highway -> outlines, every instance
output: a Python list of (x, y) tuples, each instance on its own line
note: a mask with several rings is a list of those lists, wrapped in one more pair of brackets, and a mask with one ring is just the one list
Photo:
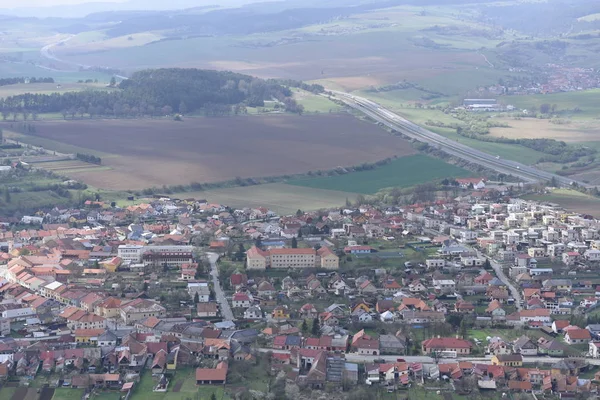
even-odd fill
[(567, 187), (575, 183), (584, 187), (590, 187), (586, 183), (580, 182), (513, 161), (501, 158), (470, 147), (423, 128), (413, 123), (368, 99), (337, 91), (329, 91), (335, 97), (351, 107), (359, 111), (390, 128), (395, 130), (407, 137), (426, 143), (451, 155), (472, 163), (475, 163), (492, 170), (519, 178), (526, 182), (531, 183), (556, 179), (560, 186)]

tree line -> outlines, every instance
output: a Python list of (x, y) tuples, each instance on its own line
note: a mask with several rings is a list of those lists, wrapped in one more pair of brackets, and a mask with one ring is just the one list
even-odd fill
[(100, 165), (102, 161), (101, 158), (93, 155), (82, 153), (76, 153), (76, 158), (82, 161), (89, 163), (96, 164)]
[[(303, 108), (296, 103), (289, 88), (275, 80), (264, 80), (237, 73), (221, 71), (170, 68), (139, 71), (133, 74), (130, 79), (124, 80), (117, 86), (119, 90), (109, 91), (90, 90), (78, 92), (56, 93), (49, 94), (29, 93), (6, 97), (0, 100), (0, 111), (5, 120), (12, 114), (21, 113), (28, 116), (39, 113), (62, 113), (63, 117), (108, 116), (117, 118), (126, 117), (170, 115), (174, 113), (184, 114), (194, 112), (209, 115), (224, 115), (234, 113), (236, 106), (263, 107), (265, 100), (277, 100), (284, 104), (286, 111), (301, 113)], [(286, 82), (316, 92), (324, 90), (320, 85), (308, 85), (294, 81)]]
[(40, 78), (33, 77), (29, 78), (25, 77), (16, 77), (12, 78), (4, 78), (0, 79), (0, 86), (4, 86), (23, 83), (55, 83), (54, 79), (50, 77), (38, 77)]

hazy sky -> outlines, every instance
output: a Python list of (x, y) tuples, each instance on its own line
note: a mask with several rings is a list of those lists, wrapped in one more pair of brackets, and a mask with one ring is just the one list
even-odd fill
[(0, 8), (9, 8), (32, 7), (42, 7), (60, 5), (68, 5), (85, 3), (96, 2), (122, 2), (127, 0), (16, 0), (0, 0)]

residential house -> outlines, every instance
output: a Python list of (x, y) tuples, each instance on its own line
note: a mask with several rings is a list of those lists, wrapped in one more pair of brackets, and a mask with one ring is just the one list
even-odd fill
[(218, 313), (218, 305), (215, 303), (199, 303), (196, 305), (197, 317), (201, 318), (205, 318), (216, 317)]
[(520, 354), (508, 354), (504, 355), (494, 355), (491, 359), (492, 365), (497, 365), (505, 367), (522, 367), (523, 363), (523, 356)]
[(570, 329), (566, 332), (564, 337), (566, 343), (571, 344), (580, 344), (587, 343), (591, 340), (591, 336), (590, 332), (586, 329), (574, 328), (576, 329)]
[(436, 353), (442, 351), (455, 351), (459, 355), (469, 355), (473, 346), (471, 342), (462, 339), (443, 337), (445, 338), (433, 338), (422, 341), (422, 350), (424, 354), (429, 354)]
[(197, 368), (195, 373), (196, 381), (196, 385), (215, 384), (224, 385), (226, 382), (227, 373), (228, 369), (228, 364), (222, 360), (215, 369), (209, 368)]
[(232, 307), (235, 308), (247, 308), (251, 306), (252, 302), (252, 301), (248, 294), (244, 293), (238, 293), (240, 292), (236, 293), (232, 296)]
[(516, 339), (513, 345), (513, 351), (520, 354), (524, 356), (533, 356), (537, 355), (537, 346), (529, 337), (525, 336), (521, 336), (520, 338)]

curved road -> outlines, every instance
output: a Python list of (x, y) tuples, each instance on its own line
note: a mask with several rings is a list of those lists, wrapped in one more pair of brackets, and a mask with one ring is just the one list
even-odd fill
[[(82, 68), (87, 69), (91, 69), (95, 67), (100, 68), (109, 68), (107, 67), (97, 66), (93, 66), (76, 63), (64, 60), (57, 57), (51, 50), (56, 46), (67, 42), (75, 37), (75, 35), (71, 35), (67, 38), (54, 43), (49, 44), (41, 48), (40, 53), (41, 56), (49, 60), (59, 62), (63, 64), (69, 65), (77, 69)], [(120, 75), (113, 75), (117, 78), (124, 80), (128, 79), (127, 77)], [(56, 71), (61, 71), (43, 66), (39, 66), (39, 67), (48, 69)]]

